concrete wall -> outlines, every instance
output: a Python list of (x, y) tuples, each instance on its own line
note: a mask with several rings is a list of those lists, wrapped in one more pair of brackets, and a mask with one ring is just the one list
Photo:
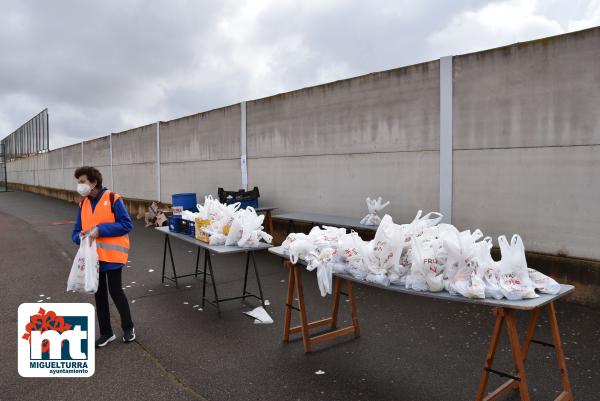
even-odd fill
[(191, 192), (197, 192), (199, 201), (205, 196), (209, 194), (217, 195), (217, 188), (221, 186), (227, 189), (239, 189), (241, 184), (240, 159), (241, 155), (240, 138), (241, 119), (240, 114), (240, 104), (165, 122), (160, 123), (161, 196), (161, 200), (170, 202), (172, 193)]
[[(101, 173), (103, 177), (103, 186), (111, 188), (112, 184), (110, 152), (110, 137), (108, 136), (103, 137), (88, 141), (83, 142), (83, 165), (88, 165), (96, 167)], [(74, 181), (73, 175), (74, 171), (72, 171), (71, 175)]]
[[(460, 228), (480, 228), (489, 235), (520, 233), (528, 250), (600, 260), (600, 221), (596, 208), (600, 193), (600, 27), (590, 30), (454, 57), (453, 66), (453, 222)], [(365, 196), (381, 196), (393, 203), (385, 210), (399, 222), (410, 221), (418, 209), (435, 210), (439, 209), (439, 61), (435, 61), (372, 74), (247, 102), (247, 145), (249, 186), (260, 186), (262, 203), (278, 206), (281, 211), (308, 211), (361, 217), (366, 213)], [(168, 203), (175, 192), (195, 192), (200, 196), (216, 192), (218, 186), (234, 189), (241, 188), (241, 109), (239, 104), (160, 123), (160, 198)], [(114, 189), (128, 198), (153, 200), (159, 198), (156, 123), (112, 135)], [(81, 143), (32, 158), (17, 160), (8, 164), (9, 182), (74, 189), (73, 170), (82, 164)], [(106, 137), (83, 143), (84, 162), (101, 167), (107, 186), (110, 182), (110, 140)]]
[(83, 166), (82, 143), (77, 144), (62, 148), (63, 154), (63, 175), (62, 185), (61, 189), (72, 190), (76, 190), (76, 185), (74, 175), (74, 171), (79, 167)]
[(114, 191), (126, 197), (152, 200), (157, 199), (156, 160), (156, 124), (151, 124), (112, 135), (113, 147), (113, 159)]
[(381, 195), (392, 202), (388, 210), (398, 221), (406, 222), (413, 217), (419, 208), (434, 210), (438, 209), (439, 119), (439, 61), (426, 63), (372, 74), (250, 102), (247, 105), (247, 136), (249, 187), (259, 186), (265, 203), (277, 205), (283, 210), (311, 211), (360, 217), (365, 214), (367, 196)]
[(600, 28), (462, 56), (454, 57), (454, 178), (453, 209), (454, 223), (462, 227), (477, 227), (492, 235), (520, 233), (528, 249), (546, 253), (600, 259), (600, 251), (597, 246), (600, 241), (600, 216), (594, 211), (600, 199), (600, 72)]

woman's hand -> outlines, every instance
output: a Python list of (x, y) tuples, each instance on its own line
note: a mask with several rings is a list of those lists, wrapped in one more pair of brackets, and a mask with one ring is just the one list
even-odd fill
[(97, 227), (95, 226), (89, 231), (88, 236), (90, 244), (96, 239), (97, 239), (99, 235), (99, 231)]

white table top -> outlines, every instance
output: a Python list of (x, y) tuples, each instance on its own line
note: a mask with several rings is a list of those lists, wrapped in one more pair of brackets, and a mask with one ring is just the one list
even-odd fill
[(320, 225), (359, 229), (361, 230), (376, 231), (378, 226), (369, 226), (360, 224), (361, 219), (358, 219), (350, 217), (338, 216), (322, 214), (299, 212), (293, 212), (289, 213), (281, 214), (272, 217), (276, 219), (297, 221), (301, 222), (316, 223)]
[(236, 246), (214, 245), (209, 245), (209, 244), (184, 234), (176, 233), (169, 231), (169, 227), (156, 227), (155, 229), (159, 231), (164, 234), (169, 235), (173, 237), (189, 243), (195, 246), (202, 248), (207, 249), (211, 252), (218, 254), (229, 254), (242, 253), (254, 251), (260, 251), (265, 250), (273, 246), (271, 244), (261, 243), (256, 247), (243, 248)]
[[(401, 293), (455, 302), (461, 302), (485, 305), (493, 307), (499, 307), (523, 310), (531, 310), (545, 305), (569, 294), (574, 291), (574, 286), (571, 285), (561, 284), (561, 289), (559, 293), (554, 295), (544, 294), (539, 294), (538, 298), (513, 301), (505, 299), (497, 300), (492, 298), (478, 299), (467, 298), (460, 295), (453, 295), (445, 291), (439, 292), (421, 291), (417, 291), (396, 285), (385, 286), (357, 279), (350, 275), (335, 273), (333, 275), (342, 278), (361, 284)], [(284, 253), (280, 247), (271, 247), (268, 252), (289, 260), (289, 256)], [(306, 263), (300, 260), (299, 263), (304, 265)]]

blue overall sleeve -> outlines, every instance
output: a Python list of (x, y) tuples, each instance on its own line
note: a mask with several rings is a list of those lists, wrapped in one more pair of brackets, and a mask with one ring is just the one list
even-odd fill
[(102, 223), (97, 226), (99, 231), (99, 237), (112, 237), (121, 236), (129, 233), (133, 228), (131, 219), (126, 209), (124, 204), (121, 199), (116, 200), (114, 206), (115, 223)]
[(80, 239), (79, 235), (82, 230), (81, 217), (81, 208), (78, 208), (78, 210), (76, 220), (73, 228), (72, 235), (72, 240), (76, 245), (80, 245)]

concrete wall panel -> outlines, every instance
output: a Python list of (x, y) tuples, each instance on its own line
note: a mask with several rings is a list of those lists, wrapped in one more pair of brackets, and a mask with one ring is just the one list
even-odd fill
[[(139, 163), (135, 164), (117, 165), (113, 166), (114, 182), (114, 191), (125, 197), (138, 199), (153, 200), (157, 200), (156, 177), (156, 163)], [(110, 186), (110, 181), (106, 181), (105, 186)], [(106, 176), (110, 176), (108, 173)]]
[(209, 160), (239, 159), (241, 155), (240, 146), (240, 133), (241, 117), (240, 104), (231, 106), (189, 116), (167, 122), (161, 123), (160, 133), (161, 163), (181, 162)]
[(600, 67), (600, 28), (575, 33), (454, 57), (454, 149), (501, 148), (600, 144)]
[(248, 102), (247, 145), (249, 157), (261, 157), (379, 152), (423, 150), (439, 150), (439, 61), (431, 62), (367, 75)]
[(66, 169), (75, 169), (78, 167), (82, 166), (82, 147), (81, 143), (69, 146), (63, 148), (63, 167)]
[(142, 163), (156, 162), (156, 124), (151, 124), (112, 135), (113, 147), (113, 165), (122, 165)]
[(48, 157), (48, 168), (51, 169), (62, 169), (62, 157), (63, 159), (62, 149), (57, 149), (47, 153)]
[(84, 164), (95, 167), (100, 166), (110, 166), (110, 139), (109, 135), (104, 137), (98, 138), (93, 140), (84, 142), (83, 147)]
[(239, 160), (196, 161), (198, 162), (172, 163), (161, 165), (161, 197), (163, 201), (170, 203), (172, 194), (177, 193), (193, 192), (197, 194), (199, 201), (203, 202), (203, 197), (210, 194), (217, 198), (217, 191), (218, 187), (222, 187), (228, 190), (238, 190), (241, 186), (241, 176), (239, 164)]
[(428, 211), (438, 211), (439, 152), (406, 152), (379, 154), (341, 155), (271, 158), (253, 159), (249, 160), (250, 187), (258, 186), (261, 192), (261, 204), (277, 206), (282, 211), (299, 211), (329, 214), (362, 218), (368, 213), (365, 201), (366, 197), (381, 196), (392, 203), (383, 211), (393, 216), (394, 220), (402, 223), (411, 221), (419, 208)]
[(454, 151), (454, 224), (461, 228), (481, 228), (486, 235), (492, 235), (496, 244), (498, 235), (518, 233), (522, 236), (527, 250), (553, 254), (563, 254), (586, 258), (600, 259), (600, 215), (597, 211), (600, 194), (600, 146), (582, 146), (582, 147), (536, 148), (465, 151)]

